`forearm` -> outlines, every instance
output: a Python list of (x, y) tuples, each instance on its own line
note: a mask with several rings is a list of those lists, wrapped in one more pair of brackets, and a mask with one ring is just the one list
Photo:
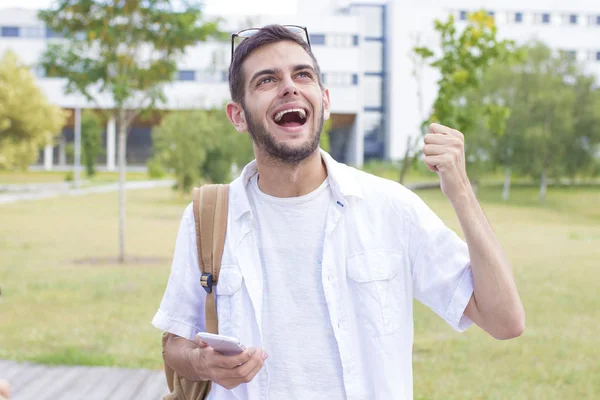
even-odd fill
[(470, 186), (456, 199), (452, 203), (462, 228), (468, 246), (473, 275), (475, 308), (483, 328), (495, 337), (506, 338), (517, 336), (522, 332), (524, 324), (524, 310), (519, 296), (508, 259), (485, 216), (483, 211)]
[(205, 375), (194, 360), (199, 360), (197, 354), (200, 350), (196, 344), (186, 339), (174, 335), (170, 335), (165, 350), (165, 362), (179, 375), (188, 380), (197, 381), (207, 380)]

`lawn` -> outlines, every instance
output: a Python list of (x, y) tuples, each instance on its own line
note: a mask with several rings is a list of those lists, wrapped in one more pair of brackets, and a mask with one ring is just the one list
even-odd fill
[[(59, 171), (30, 171), (16, 172), (0, 171), (0, 184), (23, 184), (46, 183), (56, 183), (65, 182), (68, 173)], [(99, 171), (92, 177), (87, 176), (86, 171), (81, 171), (81, 179), (87, 181), (91, 184), (100, 184), (118, 182), (118, 172)], [(126, 172), (126, 180), (130, 181), (150, 179), (147, 173), (141, 172)]]
[[(169, 189), (128, 191), (127, 247), (129, 255), (138, 259), (123, 266), (101, 260), (117, 255), (117, 193), (60, 198), (0, 206), (0, 322), (0, 358), (60, 364), (116, 365), (130, 367), (161, 368), (160, 333), (149, 324), (160, 302), (168, 275), (179, 219), (188, 200), (175, 197)], [(599, 187), (550, 188), (546, 205), (538, 206), (536, 187), (513, 187), (511, 203), (506, 204), (499, 200), (501, 187), (484, 187), (479, 192), (486, 214), (509, 254), (527, 313), (526, 333), (514, 341), (495, 341), (475, 326), (463, 334), (454, 333), (441, 319), (418, 303), (415, 310), (414, 378), (415, 399), (600, 399), (600, 339), (596, 331), (600, 325), (600, 197)], [(458, 228), (458, 223), (447, 202), (437, 189), (418, 192), (451, 227)]]

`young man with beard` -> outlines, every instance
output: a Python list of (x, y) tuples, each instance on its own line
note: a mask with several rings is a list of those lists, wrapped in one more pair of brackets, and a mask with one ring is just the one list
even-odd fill
[(304, 40), (297, 35), (297, 28), (275, 25), (247, 32), (233, 55), (229, 77), (232, 100), (227, 106), (227, 115), (238, 132), (248, 132), (253, 139), (255, 158), (230, 185), (228, 226), (219, 282), (216, 288), (220, 334), (236, 337), (250, 349), (236, 356), (224, 356), (194, 339), (196, 333), (205, 329), (204, 312), (205, 291), (200, 287), (192, 206), (185, 210), (178, 235), (171, 275), (163, 301), (153, 321), (156, 327), (182, 337), (168, 342), (166, 360), (184, 378), (213, 381), (210, 399), (412, 399), (412, 390), (413, 296), (429, 307), (460, 332), (474, 322), (498, 340), (519, 336), (524, 328), (524, 313), (508, 261), (473, 193), (465, 171), (463, 134), (435, 123), (425, 138), (425, 163), (440, 176), (442, 190), (454, 208), (466, 238), (466, 243), (447, 227), (415, 194), (398, 184), (340, 164), (318, 148), (323, 121), (330, 116), (330, 92), (322, 85), (318, 63), (311, 51), (306, 30)]

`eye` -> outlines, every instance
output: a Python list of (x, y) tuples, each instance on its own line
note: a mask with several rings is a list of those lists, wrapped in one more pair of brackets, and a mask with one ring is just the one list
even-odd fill
[(260, 79), (257, 84), (257, 86), (261, 86), (260, 85), (273, 82), (275, 80), (271, 77), (266, 77), (261, 79)]
[(297, 77), (306, 78), (312, 79), (312, 75), (311, 73), (306, 71), (302, 71), (297, 74)]

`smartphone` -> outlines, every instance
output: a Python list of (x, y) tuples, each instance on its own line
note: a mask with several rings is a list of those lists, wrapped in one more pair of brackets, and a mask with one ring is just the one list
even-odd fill
[(209, 345), (210, 347), (224, 355), (235, 355), (240, 353), (246, 350), (245, 346), (240, 343), (238, 339), (232, 337), (202, 332), (200, 332), (195, 335), (198, 337)]

